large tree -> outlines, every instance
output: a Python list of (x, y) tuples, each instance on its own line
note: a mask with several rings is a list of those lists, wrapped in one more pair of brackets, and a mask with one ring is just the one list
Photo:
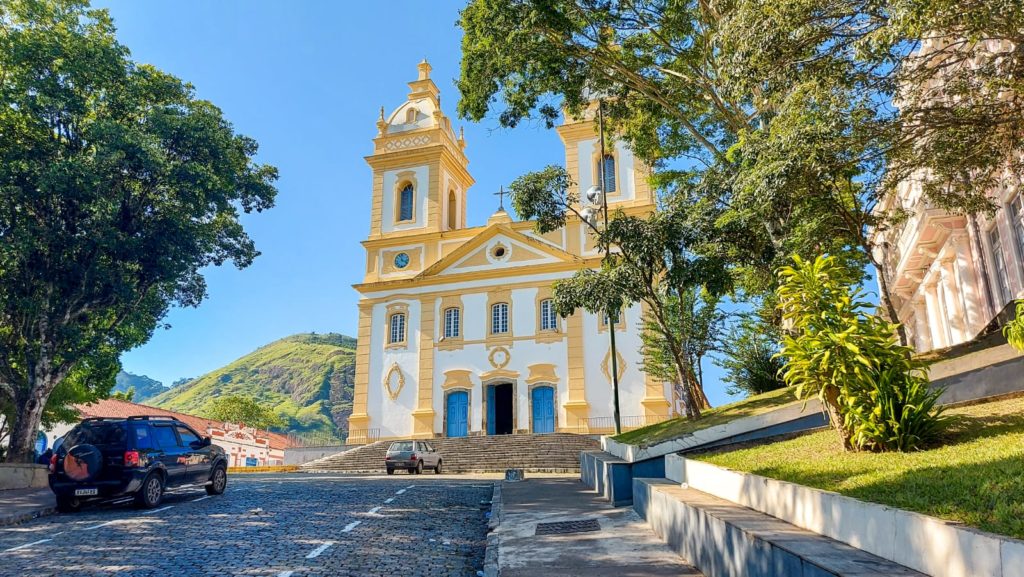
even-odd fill
[[(790, 2), (681, 0), (472, 0), (460, 15), (464, 35), (459, 114), (479, 120), (497, 108), (501, 124), (510, 127), (531, 116), (554, 124), (561, 106), (578, 113), (597, 95), (605, 98), (608, 121), (641, 157), (659, 170), (658, 183), (668, 190), (700, 191), (718, 222), (746, 229), (746, 235), (724, 236), (714, 248), (738, 264), (741, 285), (752, 294), (770, 292), (775, 282), (773, 271), (791, 255), (834, 254), (880, 265), (876, 231), (899, 225), (904, 215), (898, 210), (875, 210), (909, 174), (923, 179), (931, 201), (955, 210), (972, 211), (987, 206), (983, 190), (999, 178), (1020, 173), (1003, 169), (1020, 156), (1024, 121), (1020, 86), (1024, 64), (1021, 0), (976, 0), (965, 5), (947, 0), (799, 0)], [(891, 319), (898, 317), (885, 274), (879, 275), (881, 305)]]
[(31, 457), (32, 443), (48, 400), (69, 379), (91, 391), (111, 387), (120, 352), (145, 342), (171, 305), (197, 306), (207, 294), (201, 268), (231, 261), (239, 268), (249, 265), (258, 253), (239, 221), (240, 212), (260, 211), (274, 205), (276, 169), (254, 162), (257, 143), (236, 133), (216, 106), (195, 96), (192, 86), (151, 66), (134, 63), (127, 49), (117, 42), (110, 15), (77, 0), (12, 0), (0, 3), (0, 253), (0, 394), (15, 407), (7, 460), (20, 462)]
[(721, 257), (703, 255), (698, 248), (707, 241), (708, 223), (702, 220), (703, 212), (691, 210), (693, 205), (677, 197), (663, 209), (646, 216), (628, 215), (616, 209), (605, 227), (587, 218), (569, 176), (563, 167), (551, 166), (544, 170), (519, 177), (510, 185), (513, 207), (521, 217), (534, 220), (538, 231), (544, 233), (559, 229), (571, 220), (582, 223), (606, 253), (599, 270), (581, 269), (573, 277), (553, 283), (553, 297), (558, 314), (566, 317), (580, 309), (615, 318), (622, 309), (635, 303), (646, 304), (645, 332), (654, 334), (662, 342), (656, 347), (648, 347), (645, 355), (656, 369), (654, 374), (678, 385), (684, 416), (697, 418), (708, 403), (696, 374), (694, 360), (703, 354), (695, 341), (702, 338), (693, 332), (694, 326), (683, 327), (678, 297), (701, 287), (711, 295), (720, 295), (732, 289), (732, 277)]

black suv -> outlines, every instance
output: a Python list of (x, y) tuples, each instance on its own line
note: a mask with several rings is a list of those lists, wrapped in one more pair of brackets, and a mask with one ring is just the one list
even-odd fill
[(64, 512), (78, 510), (87, 500), (134, 494), (136, 505), (146, 508), (155, 508), (161, 501), (165, 488), (187, 485), (204, 485), (208, 494), (218, 495), (224, 492), (227, 482), (227, 461), (224, 450), (173, 417), (134, 416), (126, 418), (87, 418), (68, 433), (50, 461), (49, 485), (56, 496), (58, 509)]

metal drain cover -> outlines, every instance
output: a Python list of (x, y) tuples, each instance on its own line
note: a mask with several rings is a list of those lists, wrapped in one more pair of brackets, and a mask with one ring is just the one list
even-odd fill
[(538, 523), (536, 527), (535, 535), (545, 535), (600, 531), (600, 526), (598, 520), (594, 519), (586, 519), (584, 520)]

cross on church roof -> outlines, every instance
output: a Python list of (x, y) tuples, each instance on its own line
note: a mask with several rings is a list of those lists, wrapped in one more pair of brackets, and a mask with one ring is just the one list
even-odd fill
[(509, 194), (503, 189), (503, 186), (501, 186), (499, 192), (493, 194), (499, 197), (499, 207), (498, 212), (504, 212), (503, 202), (503, 198), (505, 194)]

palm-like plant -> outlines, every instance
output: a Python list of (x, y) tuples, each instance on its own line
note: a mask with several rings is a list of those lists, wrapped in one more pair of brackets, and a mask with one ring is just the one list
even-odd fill
[(925, 364), (913, 358), (911, 349), (897, 342), (892, 324), (869, 312), (872, 305), (864, 299), (863, 290), (859, 288), (860, 272), (833, 256), (819, 256), (813, 262), (794, 257), (794, 265), (780, 269), (779, 306), (786, 329), (781, 354), (787, 361), (782, 374), (787, 384), (795, 386), (798, 398), (818, 397), (829, 415), (831, 424), (839, 432), (845, 449), (910, 450), (934, 440), (942, 426), (941, 411), (934, 408), (940, 392), (929, 389)]

